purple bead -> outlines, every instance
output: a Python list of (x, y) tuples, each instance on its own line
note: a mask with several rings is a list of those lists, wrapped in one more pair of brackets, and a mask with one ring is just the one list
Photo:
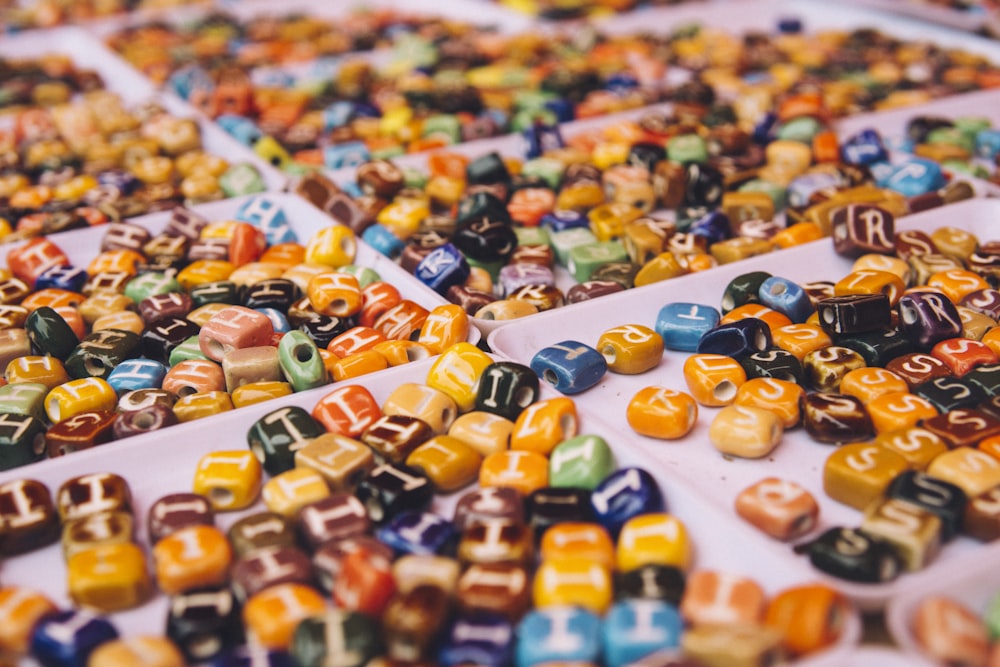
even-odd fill
[(629, 467), (620, 469), (605, 478), (591, 493), (591, 506), (597, 521), (607, 528), (612, 535), (616, 535), (627, 521), (638, 515), (665, 511), (665, 503), (656, 480), (646, 471), (640, 468)]
[(713, 211), (696, 221), (689, 227), (688, 232), (705, 238), (710, 245), (726, 240), (732, 236), (731, 223), (727, 215), (719, 211)]
[(556, 210), (544, 215), (541, 220), (540, 225), (548, 228), (555, 232), (578, 227), (589, 228), (589, 219), (583, 214), (573, 210)]
[(98, 182), (101, 186), (110, 186), (115, 188), (124, 195), (130, 195), (137, 189), (140, 184), (139, 179), (127, 171), (119, 170), (107, 170), (99, 173), (96, 178)]
[(31, 655), (47, 667), (86, 667), (90, 654), (101, 644), (118, 638), (119, 633), (111, 622), (88, 612), (77, 610), (68, 610), (55, 613), (42, 619), (34, 629), (31, 640)]
[(376, 531), (376, 537), (382, 542), (393, 548), (397, 554), (410, 554), (427, 555), (436, 554), (447, 555), (453, 547), (458, 534), (452, 523), (446, 519), (431, 512), (407, 511), (396, 516), (387, 524)]
[(501, 268), (499, 272), (499, 284), (501, 292), (505, 296), (513, 293), (523, 287), (533, 285), (555, 286), (555, 278), (552, 270), (547, 267), (534, 264), (511, 264)]
[(962, 336), (963, 327), (961, 318), (954, 304), (944, 295), (932, 292), (912, 292), (902, 296), (898, 303), (900, 329), (916, 346), (928, 348), (943, 340)]
[(502, 667), (509, 664), (514, 643), (514, 629), (509, 620), (497, 613), (482, 612), (456, 619), (438, 656), (438, 662), (444, 667), (456, 667), (460, 665), (481, 665), (485, 667)]

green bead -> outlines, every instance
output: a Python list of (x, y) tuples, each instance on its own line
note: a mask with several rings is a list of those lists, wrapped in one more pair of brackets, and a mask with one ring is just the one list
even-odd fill
[(811, 145), (814, 137), (825, 128), (817, 118), (806, 116), (802, 116), (791, 120), (781, 125), (778, 129), (776, 135), (778, 139), (797, 141)]
[(205, 283), (192, 288), (189, 293), (192, 299), (194, 309), (210, 303), (221, 303), (231, 305), (240, 305), (238, 286), (233, 282), (225, 280)]
[(965, 116), (955, 118), (953, 122), (955, 127), (961, 132), (972, 139), (981, 131), (992, 127), (992, 123), (988, 118), (980, 116)]
[(278, 344), (279, 363), (283, 374), (296, 392), (314, 388), (328, 383), (326, 368), (315, 343), (303, 331), (293, 330), (283, 335)]
[(461, 142), (461, 124), (459, 120), (456, 116), (449, 114), (439, 114), (427, 118), (424, 122), (422, 130), (422, 136), (427, 137), (432, 135), (437, 136), (446, 136), (452, 144)]
[(523, 132), (533, 127), (536, 123), (540, 123), (544, 125), (554, 125), (558, 122), (558, 118), (555, 113), (547, 109), (532, 109), (515, 112), (511, 120), (511, 127), (514, 132)]
[(393, 158), (402, 156), (406, 154), (405, 148), (400, 144), (396, 144), (379, 148), (371, 152), (371, 158), (374, 160), (385, 159), (387, 160)]
[(541, 245), (548, 246), (551, 242), (551, 238), (549, 230), (544, 227), (533, 227), (515, 226), (514, 230), (517, 238), (518, 246), (531, 245)]
[(572, 249), (579, 246), (594, 244), (598, 242), (597, 237), (588, 229), (580, 227), (578, 228), (573, 228), (551, 233), (550, 239), (550, 244), (556, 257), (557, 262), (565, 266), (569, 259), (569, 254)]
[(438, 62), (438, 51), (435, 45), (425, 37), (410, 33), (406, 33), (399, 36), (394, 42), (391, 55), (392, 69), (396, 71), (396, 67), (408, 70), (431, 67)]
[(295, 463), (295, 452), (307, 443), (309, 439), (319, 437), (325, 433), (325, 429), (304, 409), (298, 406), (286, 406), (275, 410), (258, 419), (250, 428), (246, 435), (248, 446), (261, 463), (267, 473), (273, 476), (292, 469)]
[(45, 399), (49, 391), (46, 385), (39, 383), (13, 383), (0, 387), (0, 414), (11, 414), (31, 416), (44, 423), (48, 420), (44, 407)]
[(779, 184), (761, 179), (752, 179), (739, 187), (738, 192), (762, 192), (768, 195), (774, 204), (775, 210), (783, 210), (787, 204), (787, 189)]
[(937, 128), (929, 132), (926, 138), (926, 144), (944, 144), (957, 146), (967, 151), (972, 155), (975, 151), (974, 136), (968, 136), (956, 127), (944, 127)]
[(566, 265), (567, 269), (577, 282), (584, 282), (590, 280), (593, 273), (600, 266), (614, 262), (628, 262), (628, 256), (623, 244), (618, 241), (608, 241), (576, 246), (569, 251)]
[(66, 359), (64, 365), (67, 372), (74, 380), (89, 377), (99, 377), (105, 380), (119, 363), (139, 355), (140, 336), (130, 331), (115, 329), (103, 329), (87, 335)]
[(546, 105), (558, 97), (552, 92), (537, 90), (525, 89), (520, 91), (515, 95), (514, 104), (515, 108), (520, 111), (535, 111), (546, 110)]
[(220, 186), (227, 197), (233, 197), (267, 191), (267, 186), (259, 171), (252, 165), (248, 163), (240, 163), (229, 167), (219, 179)]
[(168, 358), (168, 363), (171, 368), (182, 361), (193, 360), (207, 360), (208, 358), (202, 353), (199, 342), (199, 336), (195, 335), (188, 338), (179, 345), (172, 349)]
[(78, 344), (79, 340), (73, 330), (61, 315), (49, 306), (43, 306), (30, 313), (25, 321), (24, 327), (27, 332), (32, 348), (40, 354), (55, 357), (64, 361)]
[(616, 469), (614, 456), (607, 442), (598, 435), (580, 435), (560, 443), (552, 452), (549, 459), (549, 485), (553, 487), (572, 487), (593, 490)]
[[(289, 651), (295, 664), (304, 667), (319, 667), (336, 664), (345, 667), (360, 667), (371, 662), (382, 649), (382, 631), (377, 620), (362, 613), (345, 610), (332, 610), (305, 619), (296, 626)], [(336, 638), (336, 646), (331, 638)]]
[(160, 272), (150, 272), (141, 274), (127, 283), (124, 294), (137, 303), (151, 296), (184, 291), (179, 283), (173, 276)]
[(544, 181), (550, 188), (554, 189), (558, 188), (562, 178), (565, 166), (561, 161), (550, 158), (540, 157), (525, 162), (522, 167), (522, 175), (526, 177), (537, 177)]
[(609, 262), (598, 267), (593, 271), (589, 279), (592, 281), (609, 281), (617, 283), (625, 289), (630, 289), (634, 287), (635, 276), (643, 266), (632, 262)]
[(363, 289), (375, 282), (381, 281), (381, 278), (377, 271), (371, 268), (353, 264), (338, 268), (337, 272), (342, 273), (346, 273), (354, 276), (358, 281), (360, 288)]
[(423, 189), (426, 185), (429, 179), (428, 173), (414, 167), (402, 167), (404, 186), (409, 187)]
[(314, 165), (304, 164), (293, 160), (284, 167), (283, 172), (289, 177), (303, 177), (316, 172), (316, 168)]
[(706, 163), (709, 157), (707, 145), (703, 138), (695, 134), (682, 134), (671, 138), (667, 144), (667, 156), (668, 160), (682, 164), (693, 163)]
[(991, 599), (985, 611), (984, 620), (991, 639), (994, 641), (1000, 640), (1000, 592), (997, 592)]
[(0, 470), (8, 470), (40, 460), (44, 455), (46, 447), (45, 435), (46, 428), (43, 422), (30, 415), (5, 413), (0, 415)]

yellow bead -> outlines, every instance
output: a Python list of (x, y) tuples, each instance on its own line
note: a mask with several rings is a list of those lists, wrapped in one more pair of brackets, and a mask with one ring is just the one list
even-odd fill
[(430, 215), (431, 211), (427, 200), (407, 197), (397, 197), (394, 201), (380, 211), (376, 217), (376, 221), (386, 227), (397, 237), (405, 241), (419, 229), (420, 223)]
[(87, 667), (124, 667), (128, 665), (142, 665), (142, 667), (184, 667), (185, 659), (173, 642), (165, 637), (153, 636), (133, 636), (126, 638), (109, 641), (99, 645), (88, 657)]
[(750, 379), (738, 389), (734, 405), (765, 409), (775, 414), (780, 420), (784, 428), (791, 428), (798, 424), (801, 416), (800, 407), (800, 400), (804, 392), (803, 388), (794, 382), (768, 377), (760, 377)]
[(985, 493), (1000, 484), (1000, 460), (983, 451), (969, 447), (958, 447), (937, 456), (927, 467), (927, 473), (932, 476), (959, 486), (970, 499)]
[(323, 476), (313, 468), (295, 468), (279, 474), (265, 484), (261, 493), (262, 499), (269, 510), (290, 518), (294, 517), (303, 506), (322, 499), (330, 495), (330, 490)]
[(382, 408), (383, 415), (404, 415), (418, 418), (427, 423), (435, 434), (446, 434), (459, 412), (458, 407), (453, 399), (447, 394), (430, 386), (414, 383), (403, 383), (393, 390), (383, 403)]
[(470, 324), (468, 315), (462, 307), (455, 304), (449, 304), (436, 307), (432, 309), (420, 330), (417, 342), (428, 347), (433, 354), (440, 354), (455, 344), (466, 341), (469, 333)]
[(160, 539), (152, 550), (157, 583), (161, 592), (169, 596), (199, 588), (221, 585), (227, 581), (233, 556), (233, 552), (225, 533), (215, 526), (203, 525), (193, 525), (178, 530)]
[(278, 381), (263, 381), (245, 384), (234, 389), (230, 394), (234, 408), (241, 408), (261, 402), (287, 396), (293, 394), (293, 389), (290, 383)]
[(384, 357), (390, 366), (397, 366), (429, 358), (434, 355), (427, 346), (416, 341), (400, 340), (388, 340), (374, 344), (372, 349)]
[(120, 611), (136, 607), (145, 602), (151, 591), (151, 582), (147, 571), (145, 555), (140, 547), (132, 543), (123, 543), (98, 546), (75, 554), (67, 562), (67, 587), (70, 596), (78, 606), (104, 613)]
[(927, 286), (941, 291), (955, 304), (960, 303), (965, 296), (975, 291), (990, 288), (989, 283), (980, 275), (968, 270), (956, 269), (935, 273), (927, 280)]
[(189, 291), (194, 287), (207, 283), (225, 280), (232, 274), (236, 267), (230, 262), (223, 260), (196, 260), (177, 273), (177, 280), (184, 289)]
[(673, 252), (666, 251), (661, 253), (643, 265), (636, 275), (633, 282), (635, 287), (640, 287), (683, 275), (689, 270), (684, 266)]
[(889, 483), (898, 475), (909, 467), (903, 456), (891, 450), (874, 444), (862, 443), (854, 443), (841, 446), (830, 455), (824, 463), (823, 476), (823, 489), (829, 497), (861, 511), (875, 500), (882, 496)]
[(745, 458), (761, 458), (770, 454), (779, 443), (783, 434), (782, 420), (777, 414), (769, 410), (757, 407), (734, 404), (722, 408), (715, 416), (709, 429), (709, 438), (713, 445), (724, 455)]
[(29, 355), (16, 358), (7, 365), (4, 377), (8, 383), (12, 384), (20, 382), (31, 382), (45, 385), (50, 391), (61, 384), (68, 382), (70, 378), (60, 360), (54, 357)]
[(641, 215), (641, 211), (627, 204), (619, 203), (608, 203), (593, 208), (587, 213), (590, 228), (599, 241), (609, 241), (622, 237), (626, 225), (636, 220)]
[(278, 278), (282, 277), (286, 270), (283, 265), (260, 261), (256, 262), (249, 262), (236, 268), (230, 273), (227, 279), (239, 286), (248, 286), (266, 280)]
[(609, 570), (588, 559), (571, 557), (555, 561), (543, 562), (536, 571), (533, 583), (533, 595), (535, 606), (541, 609), (548, 607), (573, 605), (581, 607), (597, 614), (603, 614), (611, 604), (613, 597), (612, 579)]
[(692, 556), (692, 547), (685, 525), (674, 516), (666, 513), (650, 513), (637, 516), (628, 520), (621, 529), (616, 546), (617, 571), (626, 572), (647, 565), (659, 565), (672, 566), (685, 571), (690, 568)]
[(223, 220), (219, 221), (210, 222), (201, 229), (199, 236), (202, 239), (223, 239), (228, 240), (232, 238), (236, 228), (240, 223), (235, 220)]
[(333, 362), (328, 367), (331, 378), (337, 382), (358, 377), (385, 369), (389, 367), (388, 359), (373, 348), (354, 353)]
[(762, 192), (737, 192), (731, 191), (723, 194), (721, 209), (734, 224), (750, 220), (760, 220), (769, 221), (773, 219), (775, 211), (774, 202), (770, 196)]
[(832, 339), (819, 325), (804, 323), (795, 323), (772, 329), (772, 342), (774, 346), (792, 354), (801, 362), (810, 352), (827, 347), (832, 344)]
[(95, 377), (90, 377), (81, 379), (72, 380), (54, 388), (45, 397), (45, 410), (47, 415), (52, 423), (59, 423), (83, 412), (102, 410), (114, 410), (117, 403), (117, 396), (114, 390), (105, 380)]
[[(109, 329), (116, 329), (128, 331), (140, 335), (145, 328), (145, 324), (141, 317), (135, 311), (121, 311), (104, 314), (96, 318), (91, 324), (91, 330), (94, 332)], [(83, 320), (87, 321), (85, 315)]]
[(774, 249), (771, 242), (767, 240), (748, 237), (733, 237), (711, 245), (709, 252), (719, 265), (730, 263), (769, 253)]
[(407, 465), (423, 470), (431, 480), (438, 492), (450, 493), (476, 482), (483, 456), (472, 447), (455, 437), (448, 435), (438, 435), (420, 445), (410, 453), (406, 460)]
[(236, 451), (217, 451), (204, 455), (199, 461), (196, 468), (193, 482), (192, 491), (209, 499), (215, 511), (230, 511), (242, 509), (254, 503), (260, 491), (262, 476), (262, 465), (250, 450), (238, 450)]
[(478, 381), (484, 370), (494, 362), (490, 356), (469, 342), (460, 342), (450, 347), (442, 353), (429, 369), (426, 382), (429, 387), (439, 390), (453, 399), (461, 412), (467, 412), (473, 409), (478, 388)]
[(172, 408), (179, 422), (187, 422), (215, 415), (234, 409), (230, 395), (224, 391), (212, 391), (192, 394), (179, 398)]
[(858, 258), (854, 263), (851, 270), (856, 271), (870, 270), (887, 272), (895, 275), (906, 285), (910, 285), (913, 279), (911, 267), (907, 262), (897, 257), (879, 254), (866, 254)]
[(654, 330), (643, 325), (633, 324), (625, 324), (606, 331), (599, 337), (596, 348), (604, 357), (610, 371), (622, 374), (637, 374), (645, 372), (657, 366), (662, 359), (664, 347), (663, 338)]
[(487, 456), (494, 453), (507, 450), (514, 427), (514, 423), (508, 419), (496, 414), (480, 411), (472, 411), (457, 417), (448, 430), (448, 435), (458, 439), (475, 450), (482, 456)]

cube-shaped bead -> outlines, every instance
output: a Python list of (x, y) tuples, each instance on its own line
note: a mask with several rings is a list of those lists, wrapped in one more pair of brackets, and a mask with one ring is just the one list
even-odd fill
[(636, 432), (646, 436), (661, 439), (675, 439), (683, 437), (689, 433), (697, 421), (698, 415), (698, 404), (689, 394), (658, 386), (650, 386), (639, 390), (630, 400), (626, 412), (627, 422)]
[(67, 561), (67, 586), (71, 597), (78, 606), (106, 613), (133, 608), (143, 603), (149, 595), (151, 587), (143, 551), (139, 546), (127, 542), (116, 544), (105, 544), (74, 553)]
[(517, 667), (528, 667), (541, 664), (564, 661), (576, 663), (596, 664), (600, 658), (602, 619), (594, 612), (582, 608), (553, 606), (542, 609), (535, 609), (525, 615), (518, 625), (516, 652)]
[(251, 451), (218, 451), (207, 454), (200, 459), (195, 470), (192, 487), (193, 492), (208, 498), (216, 511), (230, 511), (245, 508), (255, 502), (260, 492), (262, 477), (262, 467), (259, 461)]
[(879, 446), (865, 443), (853, 443), (841, 446), (828, 457), (824, 465), (823, 474), (823, 488), (827, 495), (835, 500), (860, 510), (865, 508), (875, 500), (881, 497), (892, 480), (907, 469), (908, 465), (902, 455)]
[(664, 345), (667, 349), (693, 352), (697, 350), (699, 341), (703, 335), (717, 325), (721, 316), (715, 308), (701, 304), (681, 302), (674, 302), (663, 306), (658, 313), (655, 328), (656, 332), (662, 337)]
[(791, 540), (811, 532), (817, 523), (819, 515), (819, 506), (812, 494), (794, 481), (770, 477), (754, 484), (740, 492), (735, 501), (735, 509), (738, 515), (766, 534), (781, 540)]
[(612, 535), (617, 536), (622, 526), (632, 518), (644, 514), (663, 512), (665, 505), (661, 491), (656, 481), (649, 472), (637, 467), (626, 467), (618, 470), (607, 477), (591, 494), (590, 503), (595, 516), (600, 524), (607, 528)]
[(66, 610), (57, 612), (40, 620), (33, 631), (31, 641), (31, 655), (43, 664), (60, 665), (85, 664), (97, 647), (104, 643), (118, 638), (119, 632), (110, 621), (91, 612), (80, 610)]
[(942, 545), (942, 523), (940, 517), (926, 509), (899, 498), (886, 498), (875, 502), (866, 508), (860, 528), (868, 535), (892, 545), (896, 550), (905, 569), (911, 571), (922, 569), (935, 559)]

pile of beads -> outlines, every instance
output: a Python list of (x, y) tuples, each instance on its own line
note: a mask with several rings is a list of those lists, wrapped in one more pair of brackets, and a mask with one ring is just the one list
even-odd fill
[(425, 307), (405, 296), (372, 269), (355, 263), (357, 245), (350, 229), (334, 226), (321, 229), (305, 244), (299, 243), (281, 207), (262, 197), (243, 202), (233, 219), (212, 223), (191, 209), (175, 209), (159, 235), (133, 223), (110, 223), (101, 246), (102, 252), (85, 267), (74, 267), (53, 239), (39, 238), (10, 250), (0, 292), (4, 327), (0, 331), (0, 365), (5, 368), (0, 404), (3, 421), (1, 470), (127, 437), (431, 356), (468, 337), (469, 319), (458, 306)]
[[(1000, 361), (996, 247), (951, 226), (930, 233), (894, 230), (889, 213), (875, 206), (854, 204), (834, 213), (833, 242), (837, 252), (855, 260), (852, 272), (836, 282), (798, 283), (760, 270), (737, 276), (725, 288), (719, 304), (672, 302), (661, 308), (654, 327), (631, 324), (606, 331), (595, 346), (569, 339), (536, 352), (530, 366), (560, 392), (575, 395), (599, 384), (606, 373), (640, 374), (659, 365), (663, 349), (692, 352), (683, 365), (684, 390), (649, 386), (633, 394), (626, 420), (641, 434), (660, 439), (682, 438), (693, 429), (700, 407), (715, 408), (707, 440), (728, 458), (766, 458), (778, 447), (785, 429), (801, 427), (815, 442), (840, 445), (822, 462), (822, 488), (829, 498), (865, 513), (859, 529), (832, 527), (798, 550), (808, 551), (812, 563), (824, 572), (853, 581), (880, 583), (931, 564), (944, 543), (960, 534), (985, 542), (1000, 537), (1000, 461), (996, 444), (1000, 439)], [(736, 499), (737, 512), (769, 535), (786, 540), (801, 537), (817, 526), (817, 504), (802, 485), (774, 478), (742, 491)]]
[(0, 130), (0, 155), (5, 169), (0, 177), (0, 239), (9, 241), (100, 224), (184, 204), (190, 204), (263, 191), (267, 186), (257, 168), (248, 163), (230, 164), (226, 158), (206, 151), (200, 128), (196, 120), (174, 116), (153, 102), (128, 109), (117, 94), (95, 89), (73, 100), (68, 86), (53, 96), (38, 92), (45, 84), (38, 83), (30, 96), (42, 105), (19, 109), (20, 99), (12, 96), (9, 101), (14, 110), (12, 127)]
[(994, 595), (982, 612), (978, 613), (963, 602), (948, 595), (937, 595), (924, 598), (914, 611), (911, 623), (914, 638), (925, 656), (940, 664), (956, 664), (985, 666), (995, 664), (1000, 652), (1000, 596)]
[(136, 10), (164, 8), (203, 3), (205, 0), (30, 0), (22, 3), (5, 4), (0, 15), (0, 33), (35, 28), (46, 28), (67, 23), (77, 23), (124, 14)]
[(908, 122), (901, 148), (921, 157), (935, 160), (944, 168), (956, 173), (966, 173), (976, 177), (998, 182), (1000, 178), (997, 167), (997, 161), (1000, 154), (1000, 129), (994, 127), (989, 119), (979, 116), (961, 116), (950, 118), (939, 116), (918, 115)]
[[(696, 566), (694, 548), (684, 522), (669, 511), (657, 478), (639, 466), (619, 467), (604, 438), (582, 433), (570, 398), (539, 399), (537, 378), (528, 367), (497, 361), (464, 342), (453, 347), (429, 368), (425, 384), (405, 381), (379, 402), (364, 385), (344, 385), (324, 397), (309, 411), (296, 406), (281, 407), (257, 419), (247, 434), (248, 448), (207, 452), (193, 471), (192, 488), (151, 502), (144, 525), (153, 555), (149, 565), (131, 560), (138, 502), (123, 477), (108, 472), (66, 479), (52, 497), (43, 483), (23, 478), (0, 484), (0, 515), (16, 526), (12, 553), (31, 553), (63, 536), (70, 596), (78, 607), (53, 614), (57, 606), (25, 585), (0, 588), (5, 631), (0, 649), (15, 658), (26, 653), (43, 661), (55, 655), (97, 667), (99, 651), (124, 651), (111, 620), (97, 616), (144, 605), (155, 589), (168, 597), (165, 637), (128, 638), (163, 656), (163, 666), (197, 662), (221, 666), (246, 664), (247, 654), (265, 665), (472, 664), (527, 667), (558, 662), (625, 667), (651, 654), (676, 666), (729, 664), (738, 657), (759, 662), (816, 653), (838, 641), (851, 608), (841, 593), (821, 584), (794, 585), (769, 596), (754, 578)], [(225, 530), (218, 525), (233, 512), (242, 512)], [(460, 493), (445, 511), (443, 495)]]

